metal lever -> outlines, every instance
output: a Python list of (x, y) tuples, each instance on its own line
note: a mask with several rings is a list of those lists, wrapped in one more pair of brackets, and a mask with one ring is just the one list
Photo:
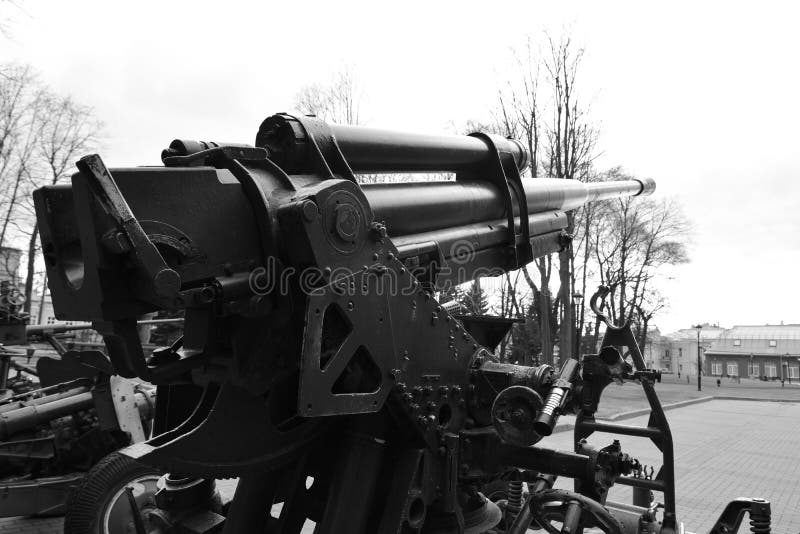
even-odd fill
[(116, 226), (116, 233), (108, 237), (118, 245), (118, 252), (132, 252), (135, 258), (151, 283), (156, 296), (167, 299), (174, 297), (180, 289), (181, 281), (177, 272), (169, 268), (161, 255), (148, 237), (135, 217), (113, 178), (98, 154), (82, 157), (76, 164), (78, 168), (86, 177), (89, 185), (103, 209), (113, 220)]

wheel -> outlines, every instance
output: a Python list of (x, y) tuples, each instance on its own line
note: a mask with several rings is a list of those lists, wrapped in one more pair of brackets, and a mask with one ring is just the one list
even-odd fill
[(127, 456), (115, 452), (106, 456), (92, 468), (81, 482), (73, 490), (68, 497), (64, 525), (64, 534), (122, 534), (136, 531), (134, 524), (134, 514), (128, 494), (128, 487), (136, 503), (138, 514), (144, 508), (155, 506), (154, 499), (156, 484), (161, 475), (159, 471), (153, 468), (136, 462)]
[[(531, 504), (531, 511), (535, 522), (551, 534), (559, 534), (565, 531), (570, 532), (578, 532), (587, 527), (597, 527), (607, 534), (624, 534), (624, 529), (620, 522), (603, 506), (599, 503), (582, 495), (566, 490), (549, 489), (534, 494)], [(564, 524), (569, 523), (560, 528), (552, 524), (553, 521)]]

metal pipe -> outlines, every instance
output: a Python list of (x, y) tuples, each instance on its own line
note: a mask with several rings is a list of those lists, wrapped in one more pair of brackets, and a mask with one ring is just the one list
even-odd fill
[(529, 447), (523, 447), (502, 443), (497, 450), (497, 456), (500, 462), (512, 466), (560, 476), (583, 479), (590, 473), (590, 457), (571, 452), (541, 448), (533, 446)]
[[(508, 222), (504, 219), (495, 220), (415, 234), (410, 234), (392, 238), (393, 243), (397, 246), (401, 257), (407, 256), (406, 251), (413, 255), (416, 248), (410, 245), (425, 243), (436, 243), (445, 260), (459, 252), (463, 254), (465, 250), (459, 250), (460, 246), (468, 243), (472, 252), (503, 245), (508, 242)], [(532, 214), (529, 218), (529, 235), (532, 237), (557, 231), (567, 227), (567, 215), (562, 212), (546, 212), (548, 213)]]
[(586, 432), (601, 432), (633, 436), (644, 437), (652, 439), (664, 439), (664, 433), (661, 429), (654, 427), (638, 427), (629, 425), (606, 423), (591, 421), (584, 421), (582, 424)]
[(94, 407), (91, 391), (69, 397), (58, 399), (43, 404), (27, 406), (0, 414), (0, 440), (4, 440), (16, 433), (73, 413)]
[(624, 476), (617, 477), (616, 483), (623, 485), (631, 486), (637, 488), (643, 488), (656, 491), (664, 491), (665, 487), (665, 482), (662, 480), (654, 480), (639, 478)]
[[(323, 127), (329, 129), (339, 148), (353, 171), (359, 173), (423, 172), (473, 170), (478, 166), (491, 162), (493, 149), (479, 137), (458, 135), (422, 134), (345, 125), (328, 124)], [(270, 158), (285, 169), (301, 168), (309, 158), (310, 146), (305, 126), (316, 129), (321, 122), (314, 118), (297, 118), (284, 114), (269, 116), (262, 124), (256, 137), (256, 145), (269, 150)], [(528, 167), (530, 158), (527, 148), (518, 141), (494, 137), (493, 140), (501, 151), (511, 155), (517, 167), (521, 171)], [(315, 137), (321, 134), (316, 132)]]
[[(55, 390), (72, 395), (71, 388), (76, 388), (84, 385), (88, 386), (92, 384), (91, 379), (84, 377), (83, 377), (22, 393), (0, 401), (0, 412), (4, 409), (11, 403), (17, 403), (21, 406), (29, 404), (35, 404), (52, 400), (49, 392), (46, 396), (42, 394)], [(88, 391), (88, 387), (83, 388)]]
[[(29, 406), (41, 405), (55, 400), (72, 397), (78, 394), (90, 391), (89, 387), (75, 387), (77, 388), (66, 389), (56, 393), (49, 394), (45, 396), (33, 398), (26, 400), (15, 400), (7, 402), (12, 399), (7, 399), (0, 407), (0, 413), (5, 413)], [(24, 398), (24, 395), (20, 395), (19, 398)], [(56, 385), (61, 387), (61, 384)]]
[[(65, 333), (71, 331), (93, 329), (93, 324), (89, 322), (78, 322), (70, 324), (40, 325), (26, 325), (26, 333), (28, 336), (35, 335), (52, 334)], [(169, 318), (165, 319), (155, 319), (140, 321), (136, 322), (138, 326), (147, 325), (155, 326), (156, 325), (183, 322), (184, 318)]]
[[(455, 171), (470, 168), (488, 161), (490, 153), (486, 143), (477, 137), (458, 135), (436, 135), (401, 132), (356, 126), (338, 125), (330, 125), (343, 153), (353, 169), (359, 172), (374, 172)], [(510, 152), (519, 170), (524, 170), (529, 162), (528, 150), (518, 141), (505, 139), (506, 143), (501, 149)]]
[[(506, 218), (503, 198), (497, 188), (489, 182), (469, 181), (417, 182), (394, 184), (366, 184), (362, 187), (377, 220), (384, 221), (390, 237), (421, 233), (446, 228), (451, 228)], [(584, 183), (576, 180), (546, 178), (522, 179), (529, 213), (560, 212), (572, 210), (588, 202), (651, 193), (656, 186), (650, 179)]]

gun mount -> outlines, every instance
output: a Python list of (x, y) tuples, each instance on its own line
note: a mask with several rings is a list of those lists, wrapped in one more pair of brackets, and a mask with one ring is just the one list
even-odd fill
[[(460, 321), (436, 300), (435, 291), (451, 284), (522, 267), (534, 258), (562, 249), (568, 241), (566, 213), (591, 201), (652, 193), (656, 184), (648, 180), (596, 183), (520, 177), (530, 158), (520, 143), (492, 135), (430, 136), (330, 125), (314, 118), (278, 114), (262, 122), (254, 146), (176, 140), (162, 154), (163, 167), (108, 170), (97, 155), (81, 159), (71, 185), (40, 188), (34, 195), (51, 290), (58, 318), (91, 321), (104, 336), (114, 368), (123, 376), (138, 376), (159, 385), (154, 437), (124, 450), (128, 456), (170, 472), (156, 498), (157, 509), (136, 510), (136, 532), (178, 532), (187, 521), (208, 526), (203, 531), (297, 533), (308, 518), (320, 533), (433, 533), (524, 532), (532, 521), (554, 533), (550, 520), (562, 523), (562, 533), (596, 525), (607, 532), (676, 532), (670, 432), (635, 342), (615, 340), (598, 356), (568, 358), (559, 372), (548, 366), (529, 368), (493, 361), (492, 348), (480, 345), (481, 320)], [(659, 418), (638, 434), (652, 437), (663, 448), (666, 468), (653, 480), (636, 477), (642, 466), (615, 442), (598, 450), (581, 440), (573, 453), (539, 447), (564, 412), (580, 413), (581, 439), (602, 428), (592, 419), (601, 390), (613, 380), (641, 382)], [(145, 359), (135, 329), (136, 318), (146, 312), (185, 308), (184, 338)], [(628, 508), (606, 504), (607, 489), (617, 481), (665, 492), (665, 509), (659, 522), (650, 501)], [(357, 185), (356, 173), (454, 171), (455, 181)], [(180, 483), (190, 477), (240, 477), (235, 498), (223, 515), (202, 504), (213, 497), (213, 485)], [(555, 476), (575, 478), (576, 492), (551, 489)], [(614, 346), (625, 345), (635, 354), (635, 371), (624, 364)], [(502, 509), (484, 496), (498, 480), (503, 486)], [(269, 514), (273, 503), (284, 503), (276, 518)], [(522, 482), (532, 489), (523, 503)]]

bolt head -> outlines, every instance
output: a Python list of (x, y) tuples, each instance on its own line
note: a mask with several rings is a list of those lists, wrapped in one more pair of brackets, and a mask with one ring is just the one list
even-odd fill
[(316, 204), (310, 200), (306, 200), (302, 205), (302, 211), (303, 217), (306, 221), (311, 222), (315, 221), (319, 215), (319, 211)]
[(335, 210), (335, 228), (339, 237), (345, 240), (353, 240), (357, 237), (360, 218), (358, 213), (355, 207), (348, 203), (338, 204)]

